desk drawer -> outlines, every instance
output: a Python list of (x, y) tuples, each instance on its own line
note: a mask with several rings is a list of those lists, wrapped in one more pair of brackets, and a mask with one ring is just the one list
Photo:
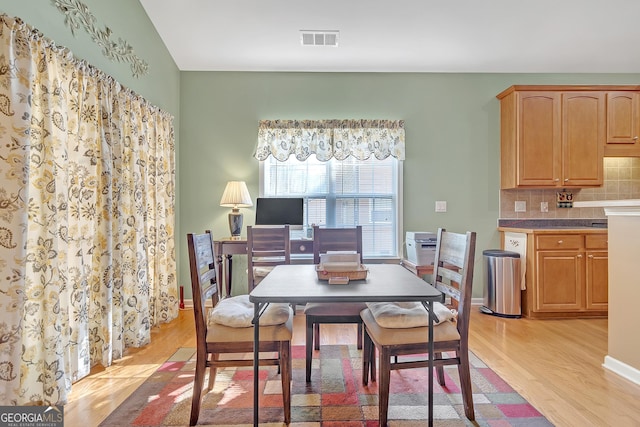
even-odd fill
[(584, 236), (580, 235), (541, 235), (536, 237), (537, 249), (542, 250), (548, 250), (579, 249), (583, 247), (584, 243)]
[(291, 254), (308, 254), (313, 255), (313, 240), (291, 240)]

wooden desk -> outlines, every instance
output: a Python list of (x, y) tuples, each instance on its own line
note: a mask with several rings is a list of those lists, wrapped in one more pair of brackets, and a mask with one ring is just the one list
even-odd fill
[[(433, 302), (442, 300), (442, 293), (398, 264), (366, 264), (369, 270), (367, 279), (350, 281), (348, 285), (332, 285), (318, 279), (314, 265), (280, 265), (275, 267), (249, 295), (250, 301), (254, 303), (254, 360), (258, 360), (259, 324), (260, 314), (265, 305), (274, 302), (283, 302), (297, 304), (303, 304), (317, 302), (329, 303), (346, 302), (420, 301), (428, 307), (429, 315), (428, 339), (429, 337), (428, 402), (429, 426), (433, 425), (433, 323)], [(254, 362), (254, 426), (258, 426), (258, 368), (258, 364)]]
[[(238, 239), (224, 238), (214, 241), (214, 248), (218, 262), (218, 276), (221, 280), (220, 283), (224, 288), (228, 296), (232, 295), (232, 275), (233, 255), (247, 255), (247, 242), (246, 238)], [(291, 255), (301, 255), (308, 254), (313, 256), (313, 239), (291, 239)]]
[(422, 278), (422, 276), (433, 273), (433, 265), (417, 265), (413, 263), (406, 259), (403, 259), (400, 264), (413, 273)]

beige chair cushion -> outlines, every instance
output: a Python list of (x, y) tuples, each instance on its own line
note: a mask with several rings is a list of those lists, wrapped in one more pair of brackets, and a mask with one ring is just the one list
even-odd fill
[(260, 266), (256, 266), (258, 267), (253, 267), (253, 272), (254, 278), (263, 278), (267, 276), (273, 269), (275, 267)]
[[(424, 343), (428, 342), (428, 327), (417, 327), (400, 329), (398, 328), (385, 328), (380, 326), (376, 321), (370, 309), (366, 309), (361, 312), (361, 316), (366, 327), (367, 331), (374, 341), (381, 345), (392, 345), (418, 343)], [(434, 342), (455, 341), (461, 339), (455, 321), (446, 321), (434, 327)]]
[[(253, 342), (254, 336), (254, 327), (240, 328), (230, 327), (214, 323), (210, 323), (208, 326), (206, 341), (209, 342), (219, 343), (226, 342)], [(260, 341), (290, 341), (292, 337), (293, 323), (292, 315), (285, 323), (271, 326), (262, 326), (262, 322), (260, 322)]]
[[(251, 328), (254, 314), (254, 305), (249, 299), (249, 295), (241, 295), (223, 299), (211, 310), (208, 320), (208, 325), (217, 324), (235, 328)], [(260, 325), (269, 326), (283, 324), (291, 317), (292, 313), (290, 306), (285, 303), (270, 303), (260, 318)]]
[[(404, 328), (423, 327), (428, 326), (428, 313), (424, 306), (419, 302), (376, 302), (374, 303), (367, 303), (367, 306), (371, 311), (377, 323), (381, 326), (387, 328)], [(433, 319), (435, 325), (455, 319), (456, 313), (439, 302), (434, 302), (434, 312), (438, 320)]]
[(307, 303), (304, 309), (305, 315), (328, 316), (345, 316), (354, 315), (359, 316), (360, 312), (368, 306), (364, 303)]

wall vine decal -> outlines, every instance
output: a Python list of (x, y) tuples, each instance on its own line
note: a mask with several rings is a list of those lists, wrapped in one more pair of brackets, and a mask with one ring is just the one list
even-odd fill
[(96, 19), (90, 11), (87, 5), (77, 0), (52, 0), (52, 2), (57, 9), (65, 15), (65, 24), (70, 28), (72, 35), (76, 35), (75, 31), (82, 27), (92, 37), (93, 41), (101, 47), (103, 55), (112, 61), (125, 62), (129, 63), (134, 77), (139, 77), (148, 73), (148, 63), (137, 56), (134, 52), (132, 47), (127, 41), (120, 38), (116, 41), (111, 40), (112, 30), (106, 26), (102, 29), (98, 28), (96, 24)]

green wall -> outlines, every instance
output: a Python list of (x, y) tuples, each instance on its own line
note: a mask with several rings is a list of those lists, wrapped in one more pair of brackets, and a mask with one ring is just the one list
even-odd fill
[[(433, 230), (441, 226), (456, 231), (475, 230), (478, 234), (474, 294), (478, 298), (482, 293), (482, 250), (500, 246), (496, 229), (499, 207), (499, 106), (495, 95), (512, 84), (638, 84), (640, 75), (601, 74), (597, 75), (374, 73), (257, 73), (235, 72), (180, 72), (138, 1), (122, 0), (83, 0), (95, 18), (97, 27), (109, 26), (115, 35), (129, 41), (137, 55), (149, 63), (149, 74), (136, 78), (131, 75), (129, 64), (109, 61), (82, 28), (73, 36), (64, 22), (64, 17), (49, 0), (0, 0), (0, 11), (21, 18), (58, 44), (70, 48), (76, 56), (86, 60), (175, 117), (178, 168), (178, 196), (176, 237), (179, 283), (185, 287), (186, 298), (191, 298), (185, 234), (211, 228), (217, 237), (228, 236), (227, 209), (218, 204), (227, 180), (246, 179), (253, 198), (258, 196), (258, 162), (252, 157), (257, 137), (257, 124), (260, 119), (317, 119), (376, 118), (405, 120), (407, 158), (404, 164), (403, 229), (411, 231)], [(246, 260), (236, 256), (234, 287), (237, 293), (246, 291)], [(447, 200), (448, 213), (434, 213), (435, 200)], [(246, 224), (254, 224), (254, 208), (243, 209)]]
[[(405, 119), (406, 139), (406, 160), (404, 164), (403, 227), (405, 231), (428, 231), (443, 227), (453, 231), (471, 230), (478, 232), (473, 296), (481, 298), (483, 285), (482, 250), (499, 247), (499, 236), (496, 229), (499, 212), (499, 105), (496, 95), (509, 86), (515, 84), (638, 84), (639, 75), (462, 74), (394, 73), (269, 73), (247, 72), (181, 72), (181, 166), (180, 171), (181, 217), (180, 228), (184, 234), (209, 229), (218, 237), (228, 237), (227, 213), (230, 209), (218, 206), (226, 180), (246, 180), (253, 199), (258, 196), (258, 162), (252, 156), (257, 140), (257, 128), (259, 119)], [(234, 293), (246, 292), (246, 262), (244, 257), (234, 257)], [(181, 250), (179, 280), (188, 295), (189, 279), (186, 250)], [(447, 200), (447, 213), (434, 213), (435, 200)], [(245, 225), (254, 223), (254, 208), (243, 209)]]

